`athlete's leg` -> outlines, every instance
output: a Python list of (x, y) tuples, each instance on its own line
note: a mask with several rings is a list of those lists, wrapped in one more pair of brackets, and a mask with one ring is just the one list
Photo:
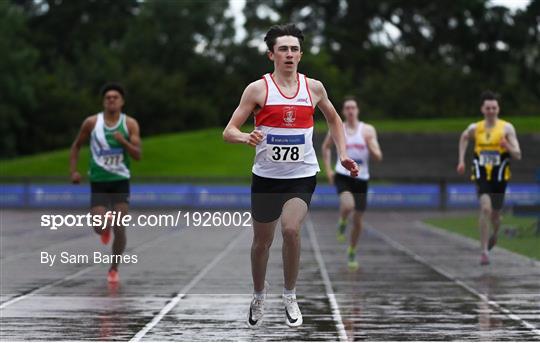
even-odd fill
[(493, 209), (491, 215), (491, 222), (494, 236), (498, 235), (499, 229), (500, 229), (501, 219), (501, 211), (499, 210)]
[(299, 198), (293, 198), (284, 203), (281, 219), (281, 221), (283, 240), (282, 253), (285, 284), (284, 282), (285, 289), (292, 290), (295, 288), (299, 267), (301, 242), (300, 241), (300, 230), (304, 219), (307, 213), (308, 207), (305, 201)]
[(490, 218), (491, 224), (493, 231), (490, 236), (488, 242), (488, 250), (490, 250), (496, 245), (498, 238), (498, 233), (500, 228), (501, 218), (501, 213), (500, 209), (496, 209), (495, 206), (492, 210), (491, 216)]
[(106, 228), (109, 227), (109, 223), (108, 223), (104, 225), (104, 220), (106, 220), (105, 215), (107, 211), (107, 207), (103, 205), (95, 205), (97, 206), (92, 206), (90, 212), (93, 218), (95, 216), (100, 216), (102, 224), (93, 226), (94, 231), (99, 235), (103, 234), (105, 230), (103, 229), (105, 225)]
[(493, 231), (489, 239), (488, 244), (488, 249), (490, 250), (496, 245), (501, 222), (501, 211), (503, 207), (506, 188), (506, 182), (500, 182), (502, 183), (497, 183), (490, 195), (492, 207), (492, 212), (490, 218), (491, 223)]
[[(112, 255), (120, 255), (124, 253), (127, 241), (126, 233), (125, 231), (125, 227), (121, 226), (113, 225), (114, 233), (114, 238), (112, 246)], [(116, 218), (120, 217), (120, 218), (128, 214), (129, 207), (128, 203), (122, 202), (114, 204), (113, 208), (116, 213)], [(117, 270), (119, 264), (114, 258), (112, 263), (111, 268)]]
[(489, 225), (490, 219), (492, 215), (492, 207), (491, 200), (489, 194), (484, 193), (480, 195), (479, 202), (480, 200), (480, 214), (479, 218), (480, 238), (481, 247), (482, 253), (487, 253), (488, 249), (489, 229)]
[(99, 216), (101, 221), (101, 225), (95, 225), (93, 228), (96, 233), (101, 236), (101, 242), (104, 244), (108, 244), (111, 234), (110, 227), (111, 227), (109, 218), (106, 215), (111, 202), (111, 196), (109, 192), (109, 183), (97, 182), (91, 182), (91, 212), (92, 216)]
[(354, 200), (352, 193), (348, 191), (343, 191), (345, 192), (341, 192), (339, 196), (340, 200), (339, 217), (340, 221), (346, 221), (350, 214), (353, 210), (355, 205)]
[(259, 222), (253, 218), (253, 227), (254, 235), (251, 250), (251, 261), (252, 275), (254, 287), (254, 294), (250, 306), (247, 324), (249, 328), (254, 328), (260, 326), (264, 315), (264, 304), (267, 292), (265, 279), (270, 247), (273, 241), (274, 233), (277, 219), (267, 223)]
[(348, 258), (348, 264), (349, 268), (354, 269), (358, 269), (358, 262), (356, 258), (356, 249), (362, 230), (363, 223), (362, 223), (364, 211), (366, 210), (367, 204), (367, 194), (368, 182), (364, 180), (355, 180), (352, 192), (354, 203), (353, 225), (353, 229), (351, 231), (351, 235), (349, 247), (347, 252)]
[(263, 292), (265, 285), (265, 279), (267, 266), (269, 255), (269, 251), (273, 241), (275, 228), (277, 223), (277, 219), (268, 223), (257, 222), (254, 218), (253, 220), (254, 235), (251, 250), (251, 263), (252, 275), (255, 293), (259, 293)]
[(281, 219), (283, 239), (282, 255), (283, 259), (284, 279), (283, 299), (286, 317), (286, 324), (291, 327), (296, 327), (302, 325), (303, 319), (296, 297), (296, 290), (295, 288), (298, 275), (300, 258), (300, 249), (301, 245), (300, 234), (301, 227), (308, 210), (308, 206), (306, 202), (300, 198), (295, 198), (290, 199), (284, 204)]
[(339, 215), (337, 233), (337, 240), (342, 243), (346, 241), (345, 230), (346, 232), (347, 222), (348, 218), (353, 209), (355, 204), (354, 202), (353, 195), (348, 191), (343, 191), (339, 193), (340, 202)]
[(362, 231), (362, 224), (363, 216), (364, 212), (356, 210), (355, 209), (353, 216), (353, 227), (351, 232), (350, 241), (350, 246), (352, 249), (356, 249), (357, 244)]

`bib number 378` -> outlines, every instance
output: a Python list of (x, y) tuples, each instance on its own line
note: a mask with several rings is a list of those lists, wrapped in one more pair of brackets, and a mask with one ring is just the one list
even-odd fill
[(267, 156), (271, 161), (278, 162), (299, 162), (304, 161), (305, 139), (304, 135), (269, 135), (267, 137)]

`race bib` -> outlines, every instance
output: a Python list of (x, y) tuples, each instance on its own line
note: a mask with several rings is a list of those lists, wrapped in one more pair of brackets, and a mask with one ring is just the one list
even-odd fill
[(495, 166), (499, 165), (501, 161), (500, 160), (500, 154), (498, 151), (492, 150), (487, 150), (489, 151), (484, 151), (480, 152), (479, 159), (479, 165), (482, 166), (488, 165)]
[(268, 134), (266, 143), (267, 147), (267, 158), (272, 161), (277, 162), (300, 162), (304, 161), (305, 143), (305, 137), (303, 134), (297, 135), (274, 135)]
[(100, 151), (100, 158), (102, 161), (104, 166), (116, 167), (122, 164), (124, 159), (123, 149), (121, 148), (113, 148), (111, 149), (104, 149)]

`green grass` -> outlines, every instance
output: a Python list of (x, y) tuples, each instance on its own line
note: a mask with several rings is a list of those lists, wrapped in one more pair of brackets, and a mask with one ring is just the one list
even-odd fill
[[(483, 119), (479, 116), (475, 118), (466, 117), (431, 119), (397, 119), (393, 120), (383, 119), (385, 120), (377, 119), (371, 120), (368, 118), (360, 118), (375, 126), (378, 132), (414, 133), (460, 133), (471, 123)], [(511, 122), (514, 126), (518, 134), (523, 133), (540, 133), (540, 119), (537, 117), (527, 117), (518, 117), (502, 118)], [(316, 121), (315, 129), (319, 132), (323, 132), (327, 130), (327, 126), (324, 120)]]
[[(236, 145), (224, 143), (222, 139), (222, 127), (209, 129), (148, 137), (143, 137), (143, 163), (132, 161), (133, 175), (137, 177), (163, 177), (167, 176), (186, 177), (228, 177), (232, 176), (242, 178), (249, 177), (254, 156), (254, 150), (244, 145)], [(68, 171), (69, 149), (64, 149), (51, 152), (0, 161), (0, 176), (17, 177), (32, 177), (63, 176), (68, 177)], [(443, 118), (441, 119), (386, 120), (369, 121), (376, 126), (378, 132), (429, 132), (434, 133), (453, 132), (457, 134), (476, 118)], [(511, 119), (517, 129), (518, 133), (540, 132), (540, 120), (532, 117), (517, 117)], [(85, 173), (88, 167), (89, 155), (88, 148), (81, 150), (79, 162), (79, 170)], [(315, 126), (317, 131), (326, 132), (326, 122), (317, 121)], [(243, 129), (248, 132), (253, 126), (247, 125)]]
[[(503, 218), (497, 244), (498, 246), (506, 249), (535, 259), (540, 260), (540, 235), (535, 235), (536, 226), (536, 222), (534, 218), (522, 217), (515, 217), (511, 215), (505, 215)], [(478, 218), (475, 216), (461, 216), (463, 217), (441, 218), (433, 218), (425, 220), (425, 222), (449, 231), (469, 237), (479, 241)], [(506, 228), (513, 228), (517, 229), (517, 236), (510, 238), (505, 233)]]
[[(254, 156), (254, 149), (242, 144), (228, 144), (223, 141), (220, 127), (184, 133), (162, 135), (145, 138), (143, 142), (143, 158), (142, 162), (132, 161), (133, 176), (149, 176), (156, 177), (165, 176), (210, 177), (228, 176), (247, 177), (251, 175), (251, 167)], [(0, 169), (0, 176), (64, 176), (69, 177), (69, 149), (57, 151), (2, 161)], [(79, 160), (79, 171), (83, 174), (88, 169), (89, 155), (88, 148), (83, 148)]]

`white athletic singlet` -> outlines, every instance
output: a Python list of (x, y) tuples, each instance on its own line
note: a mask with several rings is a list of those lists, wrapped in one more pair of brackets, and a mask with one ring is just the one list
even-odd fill
[(298, 86), (296, 94), (289, 98), (282, 93), (270, 74), (265, 74), (263, 78), (265, 82), (267, 91), (265, 103), (261, 110), (255, 117), (255, 125), (257, 129), (263, 132), (263, 141), (256, 146), (256, 155), (252, 171), (255, 175), (268, 178), (285, 179), (298, 178), (314, 176), (320, 170), (312, 140), (314, 122), (313, 118), (314, 110), (306, 76), (302, 74), (297, 74)]
[[(359, 168), (359, 173), (356, 178), (363, 180), (369, 180), (369, 151), (366, 142), (362, 133), (364, 126), (364, 122), (360, 122), (356, 130), (353, 134), (349, 135), (347, 131), (345, 122), (343, 127), (346, 141), (346, 147), (347, 155), (357, 163)], [(350, 177), (350, 172), (342, 166), (338, 159), (335, 169), (336, 173), (348, 176)]]

